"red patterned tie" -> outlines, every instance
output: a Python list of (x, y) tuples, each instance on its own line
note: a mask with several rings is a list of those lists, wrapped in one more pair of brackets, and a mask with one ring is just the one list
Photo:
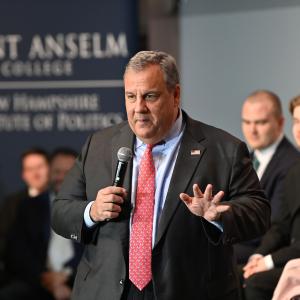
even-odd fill
[(150, 281), (152, 277), (151, 265), (152, 255), (152, 229), (155, 192), (155, 169), (152, 154), (153, 145), (147, 145), (146, 149), (140, 163), (136, 197), (134, 215), (133, 215), (130, 239), (129, 264), (129, 277), (132, 283), (141, 291)]

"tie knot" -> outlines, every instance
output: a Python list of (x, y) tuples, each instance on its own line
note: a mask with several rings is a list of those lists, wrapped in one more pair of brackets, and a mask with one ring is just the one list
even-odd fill
[(155, 145), (153, 144), (147, 144), (146, 150), (151, 151), (152, 151), (152, 150)]

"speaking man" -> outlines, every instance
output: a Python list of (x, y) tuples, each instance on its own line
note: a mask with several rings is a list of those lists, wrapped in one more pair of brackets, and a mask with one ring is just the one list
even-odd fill
[[(179, 77), (175, 61), (170, 55), (162, 52), (142, 51), (131, 57), (124, 74), (125, 100), (128, 121), (92, 135), (87, 141), (80, 155), (63, 184), (53, 208), (52, 223), (57, 233), (86, 244), (84, 254), (79, 266), (72, 299), (154, 299), (165, 300), (188, 299), (238, 299), (238, 287), (232, 259), (232, 243), (251, 238), (264, 233), (269, 223), (270, 210), (253, 169), (245, 144), (223, 131), (191, 119), (180, 107), (180, 92)], [(133, 156), (126, 174), (123, 187), (113, 186), (118, 150), (122, 147), (132, 148)]]

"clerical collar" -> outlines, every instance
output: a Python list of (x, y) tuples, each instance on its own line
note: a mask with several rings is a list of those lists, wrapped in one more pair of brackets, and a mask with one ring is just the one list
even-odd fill
[[(179, 109), (179, 115), (168, 134), (159, 144), (165, 144), (167, 143), (179, 135), (181, 135), (180, 134), (184, 128), (184, 125), (182, 113), (181, 109)], [(137, 137), (136, 138), (135, 149), (136, 149), (145, 144), (144, 142)]]
[(33, 198), (33, 197), (37, 197), (40, 193), (38, 190), (38, 189), (31, 187), (30, 188), (29, 186), (28, 191), (29, 196)]

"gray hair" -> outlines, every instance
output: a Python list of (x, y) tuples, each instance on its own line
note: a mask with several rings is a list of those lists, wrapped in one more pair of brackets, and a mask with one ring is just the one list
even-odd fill
[(160, 51), (140, 51), (133, 56), (129, 61), (125, 69), (124, 76), (129, 69), (133, 70), (138, 72), (143, 70), (147, 67), (151, 65), (159, 65), (163, 73), (166, 84), (168, 89), (171, 90), (175, 89), (176, 85), (179, 84), (179, 75), (175, 59), (170, 55), (164, 52)]

